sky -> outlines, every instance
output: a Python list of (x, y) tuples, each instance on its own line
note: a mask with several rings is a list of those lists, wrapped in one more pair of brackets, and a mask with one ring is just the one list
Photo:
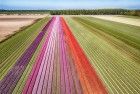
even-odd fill
[(133, 9), (140, 9), (140, 0), (0, 0), (0, 9), (26, 9), (24, 10), (30, 9), (34, 9), (32, 10), (37, 9), (94, 9), (111, 8), (116, 8)]

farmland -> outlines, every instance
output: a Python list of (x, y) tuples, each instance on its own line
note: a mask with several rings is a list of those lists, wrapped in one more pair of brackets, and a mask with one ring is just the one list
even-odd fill
[[(38, 20), (27, 28), (1, 43), (0, 44), (0, 94), (95, 94), (140, 94), (140, 29), (139, 22), (135, 18), (131, 18), (130, 22), (126, 23), (121, 19), (117, 22), (113, 20), (105, 19), (106, 17), (102, 18), (91, 16), (54, 16), (50, 17), (48, 16), (39, 20)], [(126, 19), (129, 17), (122, 16)]]

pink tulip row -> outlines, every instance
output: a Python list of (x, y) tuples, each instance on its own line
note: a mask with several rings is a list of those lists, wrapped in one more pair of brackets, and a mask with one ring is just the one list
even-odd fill
[(78, 76), (77, 76), (75, 67), (73, 63), (74, 62), (72, 59), (71, 53), (70, 53), (68, 45), (66, 41), (66, 36), (63, 30), (61, 23), (60, 17), (54, 17), (48, 30), (48, 32), (49, 32), (41, 52), (40, 53), (36, 61), (36, 63), (33, 67), (31, 72), (29, 76), (23, 91), (23, 94), (50, 94), (54, 93), (59, 94), (74, 94), (76, 93), (81, 94), (82, 90), (81, 86), (79, 82)]

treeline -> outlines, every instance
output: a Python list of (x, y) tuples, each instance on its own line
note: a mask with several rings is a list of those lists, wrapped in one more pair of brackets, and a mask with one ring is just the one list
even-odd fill
[(13, 14), (48, 14), (49, 12), (49, 10), (2, 10), (1, 8), (0, 13), (1, 14), (10, 14), (8, 15)]
[(126, 14), (126, 15), (139, 16), (140, 16), (140, 10), (132, 10), (127, 13)]
[(133, 10), (119, 9), (97, 9), (93, 10), (54, 10), (50, 11), (50, 14), (53, 15), (127, 15), (140, 16), (140, 10)]
[(55, 15), (64, 15), (62, 14), (69, 15), (103, 15), (110, 14), (114, 15), (121, 14), (123, 15), (124, 14), (127, 12), (131, 11), (130, 10), (118, 9), (98, 9), (94, 10), (56, 10), (50, 11), (50, 14)]
[(129, 15), (136, 16), (140, 16), (140, 10), (134, 10), (120, 9), (98, 9), (88, 10), (82, 9), (80, 10), (0, 10), (0, 14), (44, 14), (59, 15)]

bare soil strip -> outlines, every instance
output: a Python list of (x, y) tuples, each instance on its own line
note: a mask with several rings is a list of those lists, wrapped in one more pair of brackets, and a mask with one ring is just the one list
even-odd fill
[(47, 15), (2, 15), (4, 16), (0, 16), (0, 41), (4, 40), (6, 38), (11, 35), (20, 30), (21, 27), (27, 26), (33, 24), (35, 21), (36, 20), (40, 18), (42, 18), (46, 16)]
[(124, 16), (120, 16), (110, 15), (94, 15), (96, 16), (91, 16), (93, 17), (102, 19), (112, 21), (123, 23), (137, 26), (140, 26), (140, 19), (129, 18)]

